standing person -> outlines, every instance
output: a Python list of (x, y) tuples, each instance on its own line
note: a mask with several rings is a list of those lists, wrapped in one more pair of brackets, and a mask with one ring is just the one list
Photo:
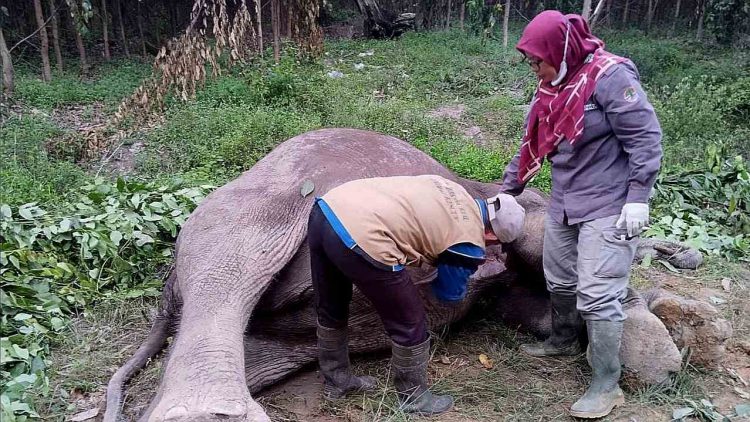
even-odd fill
[(419, 266), (424, 263), (437, 267), (437, 277), (431, 284), (432, 294), (442, 302), (455, 303), (465, 298), (469, 277), (485, 259), (485, 242), (512, 242), (521, 233), (525, 212), (512, 196), (504, 194), (485, 200), (474, 199), (459, 184), (435, 175), (390, 177), (355, 180), (336, 187), (317, 200), (311, 211), (308, 228), (312, 280), (318, 318), (317, 330), (320, 368), (324, 378), (324, 396), (329, 399), (339, 398), (352, 391), (370, 390), (376, 386), (375, 378), (351, 374), (348, 350), (347, 325), (353, 284), (370, 300), (392, 341), (392, 372), (402, 411), (434, 415), (452, 408), (453, 398), (448, 395), (435, 395), (428, 390), (427, 378), (430, 344), (424, 307), (417, 288), (412, 282), (405, 266)]
[(582, 418), (604, 417), (617, 405), (624, 403), (624, 396), (618, 384), (620, 375), (619, 349), (625, 315), (621, 306), (629, 280), (629, 273), (639, 236), (649, 217), (649, 196), (659, 169), (661, 156), (661, 129), (653, 109), (640, 85), (637, 69), (631, 61), (604, 51), (604, 42), (592, 35), (585, 20), (580, 15), (564, 15), (557, 11), (543, 11), (526, 26), (517, 47), (540, 81), (531, 105), (520, 150), (507, 167), (504, 175), (502, 191), (516, 196), (539, 170), (546, 157), (552, 164), (552, 193), (545, 226), (543, 264), (552, 306), (552, 335), (542, 343), (521, 345), (525, 353), (535, 356), (573, 355), (582, 352), (577, 336), (584, 319), (588, 335), (592, 381), (586, 392), (570, 409), (571, 415)]

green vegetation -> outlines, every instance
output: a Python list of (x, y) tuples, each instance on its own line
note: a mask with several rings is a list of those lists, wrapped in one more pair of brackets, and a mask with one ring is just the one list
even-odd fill
[[(399, 40), (380, 41), (352, 40), (328, 42), (325, 56), (316, 63), (299, 63), (286, 55), (279, 65), (261, 60), (209, 82), (188, 104), (169, 100), (163, 123), (153, 129), (134, 133), (125, 144), (142, 141), (146, 148), (136, 156), (135, 167), (116, 180), (96, 180), (86, 163), (76, 163), (79, 134), (53, 114), (59, 112), (87, 121), (86, 111), (65, 108), (102, 102), (107, 114), (150, 71), (148, 65), (123, 61), (101, 67), (90, 80), (82, 81), (70, 74), (43, 85), (27, 72), (21, 71), (16, 85), (21, 113), (11, 115), (0, 127), (0, 204), (0, 256), (2, 284), (3, 421), (36, 416), (32, 397), (50, 393), (47, 374), (49, 341), (66, 332), (70, 313), (103, 298), (150, 296), (159, 291), (161, 266), (170, 262), (172, 242), (181, 223), (212, 185), (220, 185), (247, 169), (278, 143), (296, 134), (320, 127), (341, 126), (372, 129), (407, 140), (462, 176), (488, 181), (500, 179), (505, 164), (517, 150), (525, 109), (536, 84), (514, 50), (504, 51), (498, 43), (455, 32), (409, 33)], [(651, 234), (689, 242), (705, 252), (734, 260), (746, 260), (750, 251), (750, 183), (747, 161), (750, 150), (750, 79), (746, 73), (750, 54), (736, 50), (708, 49), (687, 41), (649, 39), (637, 33), (604, 33), (613, 51), (633, 57), (664, 127), (665, 167), (657, 188)], [(442, 106), (463, 106), (454, 117), (435, 117), (430, 113)], [(550, 190), (549, 166), (533, 182), (537, 188)], [(464, 135), (466, 128), (481, 127), (481, 137)], [(343, 77), (329, 77), (331, 71), (343, 72)], [(177, 176), (185, 182), (171, 183)]]

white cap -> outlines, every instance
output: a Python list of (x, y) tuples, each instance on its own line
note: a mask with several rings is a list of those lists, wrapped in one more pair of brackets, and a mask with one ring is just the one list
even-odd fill
[(525, 212), (524, 208), (519, 205), (513, 196), (502, 193), (494, 197), (487, 199), (487, 207), (491, 226), (493, 232), (500, 242), (505, 243), (510, 243), (519, 237), (522, 232), (524, 226)]

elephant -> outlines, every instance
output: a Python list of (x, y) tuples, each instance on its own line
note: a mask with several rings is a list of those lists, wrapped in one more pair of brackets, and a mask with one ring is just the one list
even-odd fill
[[(310, 273), (309, 251), (305, 242), (307, 219), (316, 197), (349, 180), (372, 177), (435, 174), (460, 183), (476, 199), (497, 195), (500, 186), (457, 177), (425, 153), (397, 138), (374, 132), (354, 129), (330, 128), (303, 133), (284, 142), (239, 177), (214, 191), (196, 208), (182, 228), (176, 242), (174, 267), (166, 282), (157, 316), (146, 341), (108, 382), (105, 421), (118, 421), (122, 408), (125, 383), (166, 345), (168, 337), (174, 335), (164, 365), (160, 387), (141, 420), (156, 421), (265, 421), (270, 419), (251, 395), (316, 360), (316, 319)], [(461, 319), (477, 299), (492, 286), (510, 286), (506, 298), (504, 320), (540, 334), (549, 332), (549, 310), (541, 267), (543, 228), (547, 198), (539, 192), (529, 188), (516, 199), (527, 210), (523, 235), (510, 245), (487, 247), (487, 260), (471, 278), (467, 297), (457, 306), (445, 306), (431, 299), (426, 287), (436, 274), (430, 267), (410, 269), (413, 282), (420, 286), (431, 330)], [(645, 300), (632, 290), (627, 308), (631, 323), (623, 339), (624, 363), (646, 382), (657, 382), (680, 367), (680, 354), (665, 327), (648, 309)], [(372, 306), (355, 288), (349, 322), (350, 352), (354, 354), (386, 348), (391, 344)]]

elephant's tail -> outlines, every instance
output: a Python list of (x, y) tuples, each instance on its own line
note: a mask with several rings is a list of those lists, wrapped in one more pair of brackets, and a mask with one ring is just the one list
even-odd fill
[(167, 279), (163, 292), (162, 299), (157, 315), (146, 339), (131, 358), (117, 370), (108, 383), (106, 394), (106, 410), (104, 415), (103, 422), (116, 422), (120, 421), (124, 397), (125, 385), (134, 375), (145, 367), (149, 360), (162, 350), (166, 345), (168, 337), (174, 330), (180, 306), (180, 300), (177, 291), (177, 285), (176, 272), (172, 269)]

